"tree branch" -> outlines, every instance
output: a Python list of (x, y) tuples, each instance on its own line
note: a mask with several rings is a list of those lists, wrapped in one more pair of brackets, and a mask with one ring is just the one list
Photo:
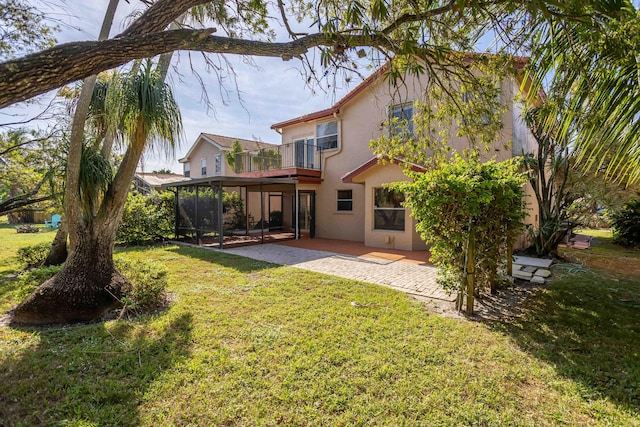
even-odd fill
[(190, 8), (209, 2), (211, 0), (159, 0), (154, 3), (134, 22), (123, 32), (117, 36), (117, 38), (124, 37), (139, 36), (145, 34), (160, 32), (164, 30), (174, 21)]
[(452, 10), (456, 7), (456, 0), (450, 0), (448, 3), (440, 7), (429, 10), (419, 13), (412, 13), (414, 14), (407, 13), (402, 15), (396, 19), (389, 25), (380, 32), (383, 34), (388, 34), (397, 29), (402, 25), (411, 22), (422, 21), (442, 14)]
[[(312, 34), (290, 42), (275, 43), (210, 36), (214, 29), (196, 30), (183, 29), (167, 31), (140, 36), (123, 37), (101, 41), (67, 43), (32, 55), (0, 64), (0, 108), (22, 101), (69, 83), (100, 72), (117, 67), (137, 58), (152, 57), (166, 52), (178, 50), (189, 50), (216, 53), (271, 57), (279, 57), (285, 60), (300, 56), (313, 47), (335, 45), (335, 37), (329, 37), (320, 33)], [(392, 45), (384, 36), (346, 35), (342, 38), (347, 46), (369, 46), (392, 50)]]

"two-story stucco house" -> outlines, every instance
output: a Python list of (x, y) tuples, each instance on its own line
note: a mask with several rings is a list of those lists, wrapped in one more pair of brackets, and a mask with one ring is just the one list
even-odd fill
[[(364, 242), (366, 246), (410, 250), (425, 249), (425, 244), (415, 230), (415, 221), (403, 206), (404, 195), (394, 193), (383, 188), (383, 184), (408, 179), (403, 173), (400, 165), (388, 162), (381, 164), (370, 149), (370, 141), (389, 131), (382, 125), (392, 117), (412, 120), (414, 101), (421, 99), (425, 82), (418, 78), (408, 79), (401, 89), (391, 88), (384, 76), (384, 69), (379, 69), (330, 108), (276, 123), (271, 127), (281, 135), (281, 143), (277, 148), (277, 159), (272, 156), (268, 162), (264, 160), (264, 151), (257, 147), (236, 157), (235, 177), (262, 180), (288, 179), (294, 185), (281, 193), (284, 226), (296, 231), (296, 236), (319, 237)], [(521, 108), (515, 98), (522, 83), (516, 78), (509, 78), (500, 84), (501, 100), (505, 107), (502, 117), (503, 129), (488, 157), (503, 160), (532, 150), (536, 142), (521, 119)], [(206, 157), (194, 147), (182, 161), (185, 165)], [(450, 143), (455, 149), (463, 149), (469, 142), (452, 136)], [(201, 137), (208, 141), (209, 137), (204, 133)]]

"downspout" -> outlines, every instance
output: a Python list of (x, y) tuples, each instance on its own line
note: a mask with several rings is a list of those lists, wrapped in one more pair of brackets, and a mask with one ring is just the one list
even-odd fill
[[(323, 163), (326, 163), (326, 159), (340, 154), (343, 148), (342, 133), (342, 122), (338, 113), (339, 112), (334, 112), (333, 115), (334, 119), (338, 122), (338, 150), (333, 152), (328, 155), (324, 155), (324, 151), (322, 151), (323, 155), (322, 154), (322, 159)], [(322, 175), (324, 172), (326, 165), (322, 163)]]

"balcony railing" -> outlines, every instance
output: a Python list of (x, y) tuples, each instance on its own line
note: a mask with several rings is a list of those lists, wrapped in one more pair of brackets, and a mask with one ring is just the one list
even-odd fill
[(253, 151), (239, 153), (235, 154), (234, 171), (238, 174), (252, 172), (276, 170), (289, 169), (294, 168), (316, 170), (321, 170), (322, 156), (322, 151), (317, 149), (315, 145), (299, 141), (269, 148), (265, 148)]

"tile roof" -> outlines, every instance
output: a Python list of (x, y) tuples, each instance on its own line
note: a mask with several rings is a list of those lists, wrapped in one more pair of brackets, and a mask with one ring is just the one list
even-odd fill
[(235, 141), (238, 141), (242, 147), (244, 151), (249, 151), (256, 150), (262, 148), (268, 148), (272, 147), (277, 144), (261, 142), (253, 140), (248, 140), (240, 138), (231, 137), (206, 133), (202, 133), (202, 134), (222, 147), (231, 149)]

